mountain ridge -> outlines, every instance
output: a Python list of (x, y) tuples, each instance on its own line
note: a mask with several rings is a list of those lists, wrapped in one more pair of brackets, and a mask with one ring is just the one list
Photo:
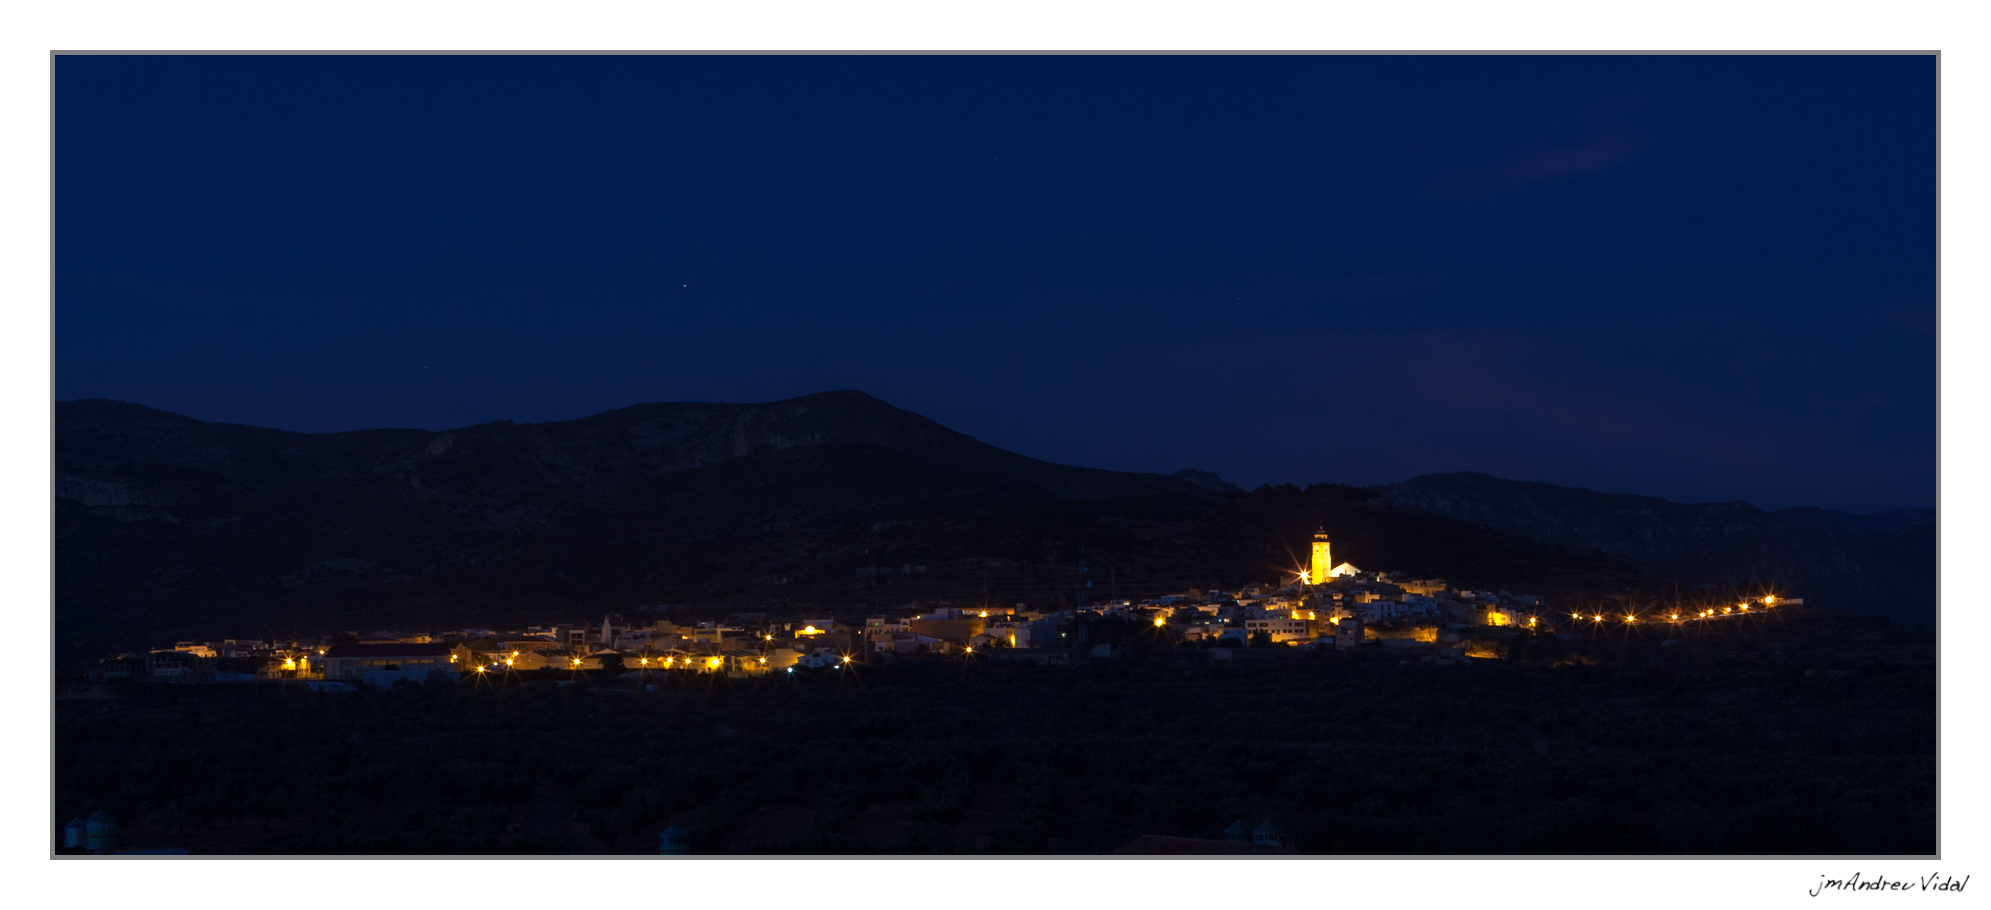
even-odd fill
[[(505, 420), (446, 430), (372, 429), (316, 434), (198, 420), (132, 403), (96, 398), (56, 403), (58, 474), (63, 464), (144, 462), (211, 471), (229, 482), (255, 487), (334, 477), (389, 466), (415, 471), (428, 465), (455, 481), (515, 494), (546, 485), (571, 486), (597, 494), (627, 480), (704, 466), (751, 453), (832, 442), (874, 444), (947, 459), (969, 470), (1004, 472), (1034, 479), (1047, 494), (1080, 498), (1203, 490), (1198, 484), (1156, 474), (1139, 474), (1054, 464), (1003, 450), (858, 391), (832, 391), (762, 404), (674, 402), (642, 403), (570, 420), (520, 424)], [(448, 482), (426, 488), (431, 495), (449, 495)], [(464, 465), (480, 461), (484, 469), (463, 477)]]
[[(1900, 533), (1851, 533), (1792, 520), (1743, 502), (1678, 503), (1656, 497), (1609, 493), (1532, 481), (1507, 480), (1473, 471), (1420, 476), (1375, 488), (1390, 503), (1564, 546), (1597, 550), (1670, 570), (1721, 579), (1730, 583), (1810, 588), (1809, 599), (1830, 606), (1881, 614), (1905, 623), (1933, 621), (1936, 595), (1933, 520), (1901, 523), (1899, 513), (1887, 517), (1901, 525)], [(1800, 519), (1826, 510), (1800, 509)]]
[[(853, 610), (949, 597), (1070, 606), (1088, 599), (1273, 581), (1290, 572), (1317, 526), (1335, 535), (1337, 557), (1365, 566), (1447, 576), (1463, 586), (1525, 590), (1561, 598), (1660, 594), (1722, 580), (1704, 564), (1681, 570), (1565, 543), (1393, 503), (1376, 490), (1327, 484), (1241, 490), (1206, 471), (1136, 474), (1054, 464), (1005, 451), (864, 394), (840, 391), (763, 404), (647, 403), (568, 421), (482, 424), (449, 430), (387, 429), (311, 434), (203, 421), (139, 405), (98, 399), (56, 403), (55, 570), (58, 642), (136, 645), (197, 635), (288, 635), (342, 628), (548, 621), (663, 603)], [(1830, 532), (1791, 527), (1813, 544), (1835, 541)]]

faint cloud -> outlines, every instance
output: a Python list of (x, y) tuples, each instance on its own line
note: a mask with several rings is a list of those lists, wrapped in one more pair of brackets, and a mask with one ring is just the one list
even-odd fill
[(1535, 147), (1514, 155), (1495, 166), (1456, 171), (1433, 182), (1430, 190), (1437, 195), (1461, 195), (1524, 187), (1548, 181), (1606, 171), (1637, 156), (1649, 145), (1643, 136), (1628, 132), (1585, 140), (1581, 143)]
[(1643, 143), (1630, 137), (1614, 137), (1589, 142), (1579, 146), (1538, 150), (1519, 156), (1500, 172), (1501, 181), (1509, 185), (1523, 185), (1560, 177), (1601, 171), (1633, 156), (1642, 149)]

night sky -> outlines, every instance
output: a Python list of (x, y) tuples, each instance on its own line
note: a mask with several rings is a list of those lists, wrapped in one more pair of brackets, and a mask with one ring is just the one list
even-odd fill
[(55, 391), (58, 399), (110, 396), (208, 419), (313, 431), (569, 419), (648, 400), (761, 402), (832, 389), (860, 389), (1001, 447), (1050, 461), (1125, 470), (1212, 469), (1235, 483), (1383, 482), (1458, 470), (1682, 499), (1866, 510), (1936, 504), (1937, 68), (1934, 57), (1041, 57), (232, 58), (63, 56), (55, 59)]

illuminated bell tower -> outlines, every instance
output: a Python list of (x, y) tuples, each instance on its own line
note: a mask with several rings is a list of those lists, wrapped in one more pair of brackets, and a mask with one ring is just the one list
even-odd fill
[(1331, 560), (1329, 538), (1323, 527), (1315, 533), (1312, 544), (1309, 580), (1313, 585), (1324, 585), (1330, 580), (1333, 564)]

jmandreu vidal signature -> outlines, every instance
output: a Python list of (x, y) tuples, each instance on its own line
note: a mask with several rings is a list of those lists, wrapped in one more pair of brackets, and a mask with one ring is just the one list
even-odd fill
[(1960, 880), (1937, 873), (1921, 878), (1889, 880), (1882, 876), (1865, 879), (1861, 873), (1856, 873), (1848, 879), (1834, 879), (1821, 876), (1819, 883), (1807, 893), (1814, 898), (1827, 891), (1911, 891), (1962, 892), (1969, 879), (1968, 874)]

